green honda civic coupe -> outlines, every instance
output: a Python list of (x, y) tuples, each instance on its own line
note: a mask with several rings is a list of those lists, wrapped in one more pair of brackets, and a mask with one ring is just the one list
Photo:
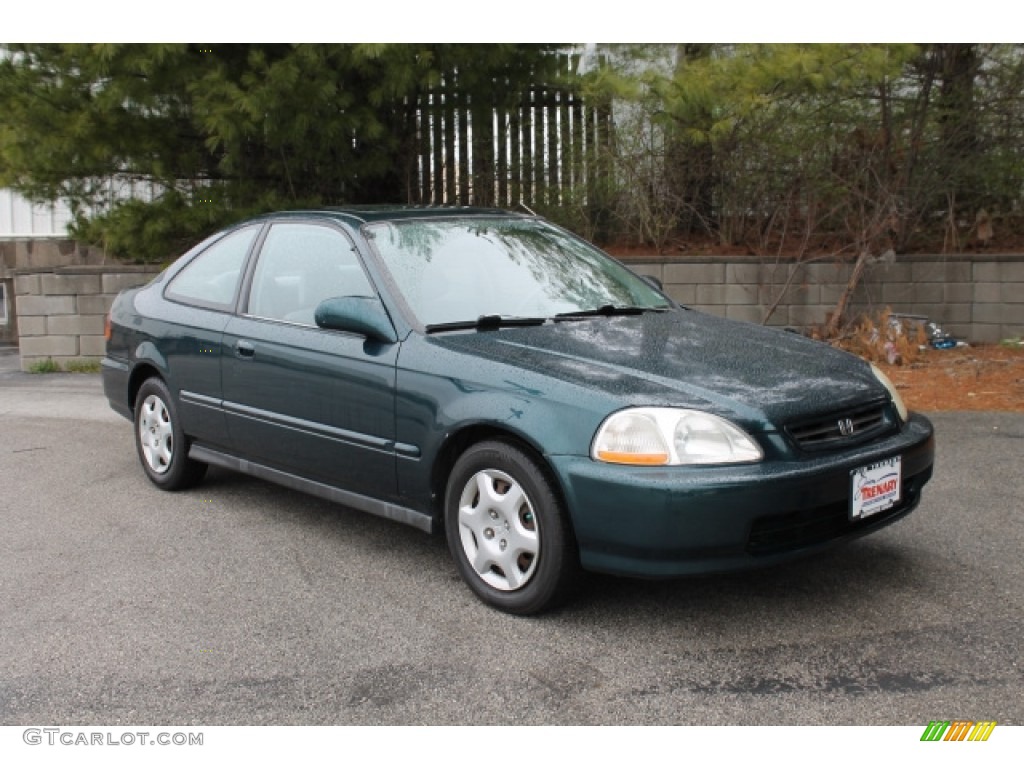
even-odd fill
[(877, 530), (913, 511), (932, 472), (935, 439), (928, 419), (908, 412), (885, 374), (860, 359), (796, 334), (722, 319), (677, 305), (656, 286), (579, 238), (535, 216), (488, 209), (393, 207), (284, 212), (249, 220), (204, 240), (146, 286), (119, 294), (111, 310), (102, 384), (112, 407), (131, 421), (141, 467), (154, 484), (171, 492), (198, 483), (209, 465), (230, 468), (432, 532), (444, 532), (460, 576), (479, 598), (502, 611), (537, 614), (567, 598), (586, 570), (641, 577), (673, 577), (773, 565)]

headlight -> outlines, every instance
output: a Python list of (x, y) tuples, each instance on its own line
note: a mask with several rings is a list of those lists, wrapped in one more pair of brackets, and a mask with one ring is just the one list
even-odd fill
[(878, 380), (888, 391), (902, 421), (905, 422), (908, 420), (908, 411), (900, 395), (892, 381), (878, 367), (871, 363), (870, 366), (873, 373)]
[(705, 412), (681, 409), (644, 407), (627, 409), (611, 415), (603, 422), (594, 439), (591, 452), (592, 458), (609, 463), (640, 465), (679, 465), (736, 463), (761, 461), (763, 452), (750, 436), (729, 421)]

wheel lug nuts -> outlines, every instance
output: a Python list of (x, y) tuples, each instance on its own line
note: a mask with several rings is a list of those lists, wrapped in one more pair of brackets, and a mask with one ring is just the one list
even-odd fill
[(498, 519), (498, 513), (494, 510), (493, 509), (489, 511), (490, 518), (496, 520)]
[(502, 539), (500, 542), (499, 546), (501, 551), (504, 551), (507, 547), (507, 540)]
[(489, 528), (488, 528), (483, 531), (485, 539), (491, 539), (494, 537), (494, 533), (493, 529)]

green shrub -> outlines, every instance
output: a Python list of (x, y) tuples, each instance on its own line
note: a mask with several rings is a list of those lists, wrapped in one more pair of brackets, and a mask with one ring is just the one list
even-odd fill
[(44, 360), (38, 360), (30, 364), (27, 372), (35, 374), (56, 373), (63, 371), (60, 364), (51, 358), (47, 358)]
[(69, 361), (64, 364), (64, 370), (71, 373), (99, 373), (101, 369), (100, 362), (94, 359), (75, 359)]

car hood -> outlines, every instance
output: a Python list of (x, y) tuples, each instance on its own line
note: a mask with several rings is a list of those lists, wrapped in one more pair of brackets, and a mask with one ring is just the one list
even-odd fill
[(724, 319), (688, 309), (631, 316), (597, 317), (526, 327), (431, 336), (431, 342), (473, 357), (486, 358), (618, 397), (626, 405), (667, 405), (698, 408), (738, 418), (750, 424), (780, 423), (794, 418), (833, 411), (886, 398), (886, 392), (864, 360), (793, 333)]

